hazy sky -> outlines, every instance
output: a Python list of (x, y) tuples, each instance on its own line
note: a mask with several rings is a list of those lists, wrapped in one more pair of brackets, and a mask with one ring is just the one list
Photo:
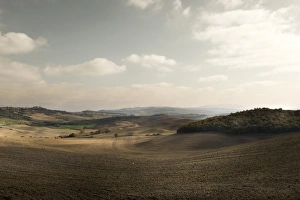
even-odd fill
[(295, 0), (137, 0), (0, 0), (0, 106), (37, 106), (74, 111), (89, 109), (93, 110), (141, 106), (166, 106), (193, 107), (211, 104), (235, 104), (256, 107), (264, 106), (290, 108), (300, 108), (300, 2)]

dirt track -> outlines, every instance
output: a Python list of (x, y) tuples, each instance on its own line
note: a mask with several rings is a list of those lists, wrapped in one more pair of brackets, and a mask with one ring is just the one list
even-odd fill
[(211, 136), (197, 135), (182, 135), (159, 137), (132, 137), (97, 139), (50, 139), (20, 138), (16, 140), (9, 138), (0, 137), (0, 199), (153, 199), (300, 199), (300, 133), (261, 140), (256, 140), (257, 136), (250, 136), (246, 138), (237, 138), (233, 139), (224, 134), (212, 133)]

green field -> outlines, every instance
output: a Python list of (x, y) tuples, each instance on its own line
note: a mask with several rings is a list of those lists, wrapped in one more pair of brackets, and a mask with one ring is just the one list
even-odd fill
[(0, 126), (8, 126), (13, 124), (17, 124), (19, 122), (17, 120), (6, 118), (0, 118)]
[(75, 124), (73, 125), (60, 125), (59, 127), (55, 127), (55, 128), (64, 129), (79, 130), (82, 130), (84, 128), (94, 128), (96, 124)]

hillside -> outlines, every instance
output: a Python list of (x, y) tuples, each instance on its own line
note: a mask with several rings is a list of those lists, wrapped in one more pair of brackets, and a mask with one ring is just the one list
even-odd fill
[[(161, 115), (145, 116), (118, 116), (105, 118), (101, 119), (85, 120), (74, 121), (69, 125), (79, 124), (84, 127), (91, 126), (91, 129), (85, 129), (84, 135), (89, 135), (91, 131), (93, 132), (97, 131), (103, 133), (105, 132), (111, 135), (117, 134), (120, 136), (126, 136), (141, 135), (139, 134), (145, 135), (166, 134), (175, 133), (178, 128), (185, 124), (194, 121), (190, 119), (179, 118), (174, 116), (165, 115)], [(95, 133), (94, 137), (101, 137), (108, 134), (103, 134), (97, 135)]]
[(225, 115), (240, 110), (240, 109), (228, 107), (227, 109), (225, 105), (223, 106), (225, 107), (210, 106), (206, 106), (190, 108), (170, 107), (141, 107), (125, 108), (113, 110), (100, 110), (99, 112), (109, 113), (114, 114), (122, 114), (126, 115), (143, 116), (148, 116), (160, 114), (164, 114), (183, 118), (186, 118), (198, 120), (213, 116), (220, 115)]
[(255, 108), (257, 109), (243, 111), (230, 114), (226, 116), (217, 116), (194, 122), (185, 125), (180, 127), (177, 131), (177, 133), (192, 132), (214, 131), (218, 131), (226, 133), (233, 133), (237, 134), (244, 133), (276, 133), (298, 131), (300, 130), (300, 110), (293, 111), (293, 110), (272, 109), (264, 108)]
[[(203, 147), (202, 143), (207, 145), (208, 138), (204, 138), (198, 134), (182, 134), (174, 136), (150, 137), (141, 136), (98, 139), (66, 139), (57, 140), (53, 139), (27, 138), (13, 139), (0, 137), (0, 158), (1, 162), (0, 169), (0, 199), (152, 199), (209, 199), (213, 200), (226, 199), (288, 199), (292, 200), (299, 199), (300, 193), (299, 184), (300, 180), (299, 163), (300, 136), (299, 132), (294, 134), (225, 147), (212, 144)], [(217, 141), (232, 140), (221, 133), (217, 133), (210, 139)]]
[(116, 116), (116, 114), (105, 113), (93, 111), (71, 112), (64, 111), (60, 110), (53, 110), (37, 106), (33, 107), (0, 107), (0, 119), (5, 119), (5, 118), (9, 119), (14, 120), (20, 124), (24, 123), (28, 125), (46, 126), (50, 126), (63, 123), (67, 123), (71, 122), (75, 120), (84, 120), (97, 119), (109, 117)]
[(169, 134), (175, 133), (178, 128), (183, 125), (193, 121), (191, 119), (172, 116), (162, 114), (149, 116), (127, 116), (123, 114), (116, 114), (93, 111), (71, 112), (56, 110), (51, 110), (40, 107), (25, 108), (15, 107), (0, 107), (0, 125), (1, 131), (0, 136), (2, 135), (6, 137), (16, 136), (23, 137), (71, 137), (94, 137), (98, 138), (109, 137), (113, 137), (116, 133), (119, 137), (127, 136), (142, 135), (153, 136)]

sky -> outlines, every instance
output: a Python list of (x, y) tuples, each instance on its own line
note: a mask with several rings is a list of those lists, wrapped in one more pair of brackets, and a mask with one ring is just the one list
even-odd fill
[(295, 0), (129, 0), (0, 0), (0, 106), (40, 106), (52, 109), (61, 109), (69, 111), (112, 109), (131, 107), (161, 106), (184, 107), (197, 107), (207, 105), (239, 105), (249, 107), (265, 107), (300, 108), (300, 2)]

